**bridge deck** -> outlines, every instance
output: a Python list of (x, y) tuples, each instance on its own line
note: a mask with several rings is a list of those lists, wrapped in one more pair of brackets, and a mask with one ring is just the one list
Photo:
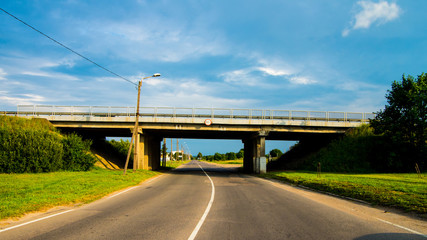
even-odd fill
[[(208, 119), (212, 120), (213, 124), (240, 125), (287, 125), (294, 126), (355, 127), (363, 123), (368, 123), (370, 118), (374, 118), (375, 114), (369, 113), (337, 112), (315, 111), (274, 110), (244, 109), (195, 108), (194, 108), (145, 107), (140, 109), (140, 122), (173, 123), (183, 123), (204, 124), (204, 120)], [(18, 105), (18, 112), (9, 112), (7, 113), (25, 117), (41, 117), (53, 121), (92, 122), (135, 122), (135, 107), (129, 107), (65, 106), (29, 105)]]

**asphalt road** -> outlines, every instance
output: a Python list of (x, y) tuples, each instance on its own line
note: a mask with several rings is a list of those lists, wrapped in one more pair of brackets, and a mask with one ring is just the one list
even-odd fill
[[(93, 203), (65, 212), (61, 209), (38, 215), (31, 219), (14, 223), (16, 228), (0, 231), (0, 239), (152, 239), (189, 239), (194, 236), (196, 240), (209, 239), (317, 239), (353, 239), (358, 240), (381, 239), (426, 239), (425, 232), (420, 235), (383, 221), (379, 221), (376, 216), (367, 216), (366, 212), (357, 211), (357, 206), (351, 208), (356, 212), (342, 210), (337, 203), (326, 204), (318, 199), (314, 199), (310, 194), (301, 194), (288, 187), (277, 187), (278, 184), (251, 176), (240, 174), (233, 170), (201, 162), (193, 161), (169, 174), (163, 175), (120, 194), (107, 197)], [(43, 217), (50, 217), (45, 219), (27, 224), (28, 222)], [(51, 218), (52, 214), (59, 214)], [(202, 172), (201, 167), (207, 172)], [(17, 226), (23, 223), (27, 225)]]

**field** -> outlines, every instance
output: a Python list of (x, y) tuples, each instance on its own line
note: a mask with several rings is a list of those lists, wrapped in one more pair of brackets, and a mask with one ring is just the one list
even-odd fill
[(408, 211), (424, 214), (427, 214), (427, 177), (419, 178), (417, 174), (352, 174), (322, 173), (320, 178), (316, 172), (269, 172), (260, 176), (262, 177), (276, 179), (293, 184), (300, 185), (319, 190), (366, 201), (373, 204), (398, 208)]
[(26, 213), (43, 210), (56, 206), (65, 205), (72, 205), (91, 202), (104, 196), (112, 192), (134, 185), (138, 184), (145, 180), (160, 174), (159, 172), (140, 170), (134, 172), (131, 170), (124, 176), (122, 171), (116, 171), (97, 168), (87, 172), (64, 172), (42, 173), (35, 174), (31, 173), (27, 174), (0, 174), (0, 219), (21, 216)]

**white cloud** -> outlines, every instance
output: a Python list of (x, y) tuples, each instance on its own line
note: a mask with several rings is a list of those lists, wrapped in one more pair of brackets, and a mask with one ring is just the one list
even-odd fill
[[(146, 82), (146, 85), (143, 85), (142, 94), (142, 105), (147, 106), (165, 106), (188, 107), (209, 107), (224, 108), (235, 107), (246, 108), (256, 102), (256, 100), (246, 98), (236, 97), (234, 98), (227, 94), (223, 94), (227, 87), (225, 83), (211, 82), (205, 82), (195, 78), (187, 79), (177, 79), (159, 78), (157, 79), (146, 79), (151, 81)], [(158, 80), (157, 84), (153, 81)]]
[(269, 75), (276, 76), (283, 76), (295, 74), (297, 71), (298, 73), (297, 67), (293, 66), (285, 62), (281, 59), (272, 57), (264, 58), (266, 57), (259, 57), (255, 56), (258, 65), (262, 65), (257, 69)]
[(269, 75), (274, 76), (283, 76), (288, 75), (290, 74), (286, 71), (281, 69), (277, 69), (265, 67), (260, 67), (257, 69)]
[(258, 68), (246, 68), (244, 69), (240, 69), (227, 72), (219, 75), (219, 76), (223, 78), (226, 83), (228, 83), (246, 86), (252, 86), (261, 85), (262, 83), (260, 77), (252, 73)]
[(360, 12), (357, 13), (351, 23), (351, 26), (343, 30), (342, 35), (344, 37), (348, 36), (351, 30), (360, 29), (365, 29), (370, 28), (371, 25), (376, 23), (378, 25), (384, 24), (393, 20), (399, 17), (402, 11), (400, 7), (395, 3), (390, 3), (382, 0), (378, 2), (366, 1), (360, 1), (356, 3), (362, 8)]
[(1, 68), (0, 69), (0, 80), (5, 80), (6, 78), (4, 77), (8, 74)]
[[(240, 69), (227, 72), (219, 75), (219, 76), (223, 78), (225, 82), (238, 85), (247, 86), (252, 86), (268, 88), (273, 86), (271, 82), (268, 78), (270, 76), (274, 77), (278, 77), (292, 84), (299, 85), (305, 85), (314, 84), (318, 82), (314, 79), (304, 75), (297, 67), (289, 65), (282, 60), (275, 58), (256, 58), (256, 66)], [(274, 84), (274, 88), (281, 87), (284, 82), (280, 83), (275, 80)]]
[[(196, 59), (202, 56), (214, 56), (226, 54), (228, 48), (228, 44), (223, 34), (204, 23), (193, 24), (185, 21), (178, 22), (170, 19), (156, 18), (154, 17), (149, 24), (143, 24), (135, 20), (124, 22), (110, 21), (99, 23), (98, 19), (94, 20), (90, 23), (85, 22), (73, 23), (77, 26), (89, 26), (89, 30), (86, 29), (79, 34), (91, 47), (84, 50), (94, 54), (105, 53), (105, 49), (109, 49), (108, 54), (125, 59), (140, 60), (142, 59), (169, 62), (177, 62), (188, 59)], [(104, 39), (100, 43), (99, 39)]]
[(291, 83), (301, 85), (299, 84), (304, 85), (313, 84), (317, 82), (317, 81), (305, 76), (291, 76), (293, 77), (289, 77), (291, 78), (289, 79)]
[(14, 96), (8, 96), (8, 92), (4, 91), (0, 91), (0, 100), (6, 105), (12, 106), (21, 105), (32, 105), (41, 103), (46, 101), (46, 100), (43, 96), (32, 94), (18, 94)]
[(58, 73), (53, 73), (42, 71), (25, 71), (20, 73), (23, 75), (26, 75), (40, 77), (45, 77), (49, 78), (60, 79), (61, 81), (66, 80), (75, 81), (80, 79), (78, 78), (70, 75)]
[[(22, 53), (14, 52), (13, 54), (9, 53), (14, 57), (1, 57), (0, 59), (2, 62), (0, 65), (8, 69), (8, 75), (23, 75), (41, 77), (53, 78), (57, 79), (74, 81), (80, 79), (71, 75), (57, 72), (54, 70), (50, 70), (53, 68), (65, 66), (66, 67), (73, 67), (76, 57), (57, 59), (49, 59), (45, 57), (38, 57), (30, 56), (26, 54)], [(0, 80), (2, 76), (1, 68), (0, 69)]]
[(258, 101), (253, 99), (233, 98), (228, 98), (223, 97), (204, 94), (200, 94), (195, 92), (186, 92), (183, 91), (179, 92), (163, 93), (160, 95), (156, 95), (148, 97), (143, 101), (142, 106), (149, 106), (190, 107), (208, 108), (212, 107), (217, 108), (250, 108), (250, 106), (255, 104)]

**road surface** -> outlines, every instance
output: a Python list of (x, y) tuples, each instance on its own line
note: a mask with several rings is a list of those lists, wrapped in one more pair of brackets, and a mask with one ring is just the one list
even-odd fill
[(232, 169), (197, 161), (193, 161), (176, 170), (134, 187), (78, 208), (58, 208), (49, 212), (35, 215), (9, 225), (0, 227), (0, 239), (128, 239), (222, 239), (317, 239), (351, 239), (358, 240), (381, 239), (426, 239), (427, 222), (400, 216), (359, 204), (273, 182), (248, 175), (240, 174)]

